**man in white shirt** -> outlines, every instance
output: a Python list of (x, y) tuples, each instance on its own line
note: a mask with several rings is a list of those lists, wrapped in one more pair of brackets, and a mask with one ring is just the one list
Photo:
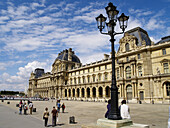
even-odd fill
[(123, 99), (122, 104), (120, 107), (120, 114), (123, 120), (124, 119), (130, 119), (130, 111), (128, 105), (126, 105), (126, 100), (124, 100)]

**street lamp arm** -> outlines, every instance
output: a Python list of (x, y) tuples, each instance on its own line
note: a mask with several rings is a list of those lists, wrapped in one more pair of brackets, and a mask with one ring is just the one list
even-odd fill
[(101, 31), (100, 32), (100, 33), (106, 35), (111, 35), (109, 33), (105, 33)]
[(116, 33), (117, 32), (113, 33), (113, 36), (120, 34), (123, 34), (125, 32), (120, 32)]

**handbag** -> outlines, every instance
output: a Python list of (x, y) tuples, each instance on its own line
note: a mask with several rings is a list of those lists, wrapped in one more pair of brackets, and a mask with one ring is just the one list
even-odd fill
[(44, 115), (43, 118), (44, 119), (45, 119)]

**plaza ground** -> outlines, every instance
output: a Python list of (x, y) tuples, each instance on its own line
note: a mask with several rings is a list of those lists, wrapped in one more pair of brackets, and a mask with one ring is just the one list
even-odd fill
[[(60, 128), (81, 128), (81, 125), (92, 125), (96, 124), (97, 120), (104, 117), (106, 110), (107, 103), (101, 102), (90, 102), (72, 101), (62, 100), (61, 103), (65, 103), (66, 107), (65, 113), (59, 113), (59, 121), (57, 126), (55, 127)], [(167, 128), (167, 124), (169, 116), (169, 105), (167, 104), (128, 104), (130, 108), (130, 112), (131, 118), (134, 123), (146, 124), (150, 126), (150, 128)], [(21, 117), (31, 117), (36, 120), (40, 120), (43, 127), (42, 117), (44, 110), (45, 107), (48, 107), (50, 112), (51, 112), (53, 106), (55, 106), (56, 102), (54, 99), (52, 103), (52, 101), (33, 101), (34, 107), (36, 108), (37, 112), (33, 112), (33, 115), (29, 115), (25, 116), (26, 115), (21, 115)], [(0, 101), (0, 105), (9, 107), (9, 108), (14, 110), (17, 115), (18, 113), (18, 109), (15, 105), (20, 101), (16, 101), (10, 100), (10, 104), (7, 104), (7, 101), (1, 102)], [(69, 117), (72, 117), (70, 116), (75, 116), (75, 121), (78, 123), (74, 124), (69, 124)], [(49, 120), (48, 124), (51, 125), (51, 119), (52, 121), (51, 114)], [(41, 123), (40, 122), (36, 122), (39, 123)]]

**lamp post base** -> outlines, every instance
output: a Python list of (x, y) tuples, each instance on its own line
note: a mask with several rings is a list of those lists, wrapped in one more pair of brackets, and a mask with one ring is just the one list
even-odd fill
[(119, 128), (125, 126), (129, 126), (133, 124), (132, 120), (127, 119), (125, 120), (110, 120), (105, 118), (103, 119), (98, 119), (97, 122), (98, 127), (99, 126), (103, 126), (109, 128)]

